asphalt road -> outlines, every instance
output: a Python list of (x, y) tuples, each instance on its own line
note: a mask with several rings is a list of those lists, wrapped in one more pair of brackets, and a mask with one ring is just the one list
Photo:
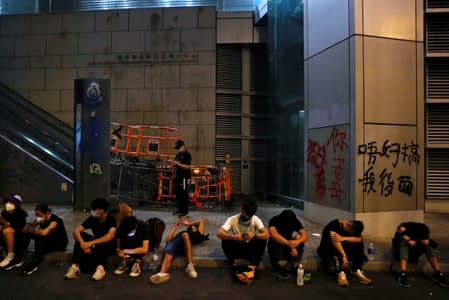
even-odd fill
[(182, 268), (172, 269), (171, 278), (169, 282), (159, 285), (154, 285), (149, 282), (150, 273), (144, 272), (137, 278), (130, 278), (125, 274), (117, 276), (109, 272), (104, 280), (97, 282), (92, 281), (89, 274), (81, 274), (78, 279), (68, 280), (62, 279), (69, 263), (44, 262), (37, 272), (29, 276), (22, 275), (19, 269), (0, 272), (0, 299), (61, 299), (65, 300), (74, 299), (184, 299), (195, 300), (202, 299), (225, 300), (268, 299), (292, 299), (297, 298), (318, 300), (323, 299), (356, 299), (360, 300), (377, 299), (431, 300), (449, 299), (449, 288), (443, 288), (431, 281), (431, 274), (416, 274), (411, 289), (400, 288), (394, 275), (390, 273), (378, 272), (368, 274), (374, 281), (370, 286), (363, 286), (354, 280), (350, 280), (350, 286), (346, 288), (337, 287), (332, 276), (319, 272), (312, 273), (312, 280), (301, 288), (295, 285), (293, 278), (288, 282), (276, 281), (269, 270), (259, 271), (253, 284), (248, 286), (243, 285), (233, 280), (230, 272), (227, 268), (197, 269), (200, 278), (190, 280)]

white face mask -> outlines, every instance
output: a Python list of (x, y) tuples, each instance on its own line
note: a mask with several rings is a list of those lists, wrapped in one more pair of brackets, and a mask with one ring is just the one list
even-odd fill
[(10, 212), (14, 210), (15, 209), (15, 205), (9, 202), (8, 201), (5, 205), (5, 207), (6, 211)]
[(98, 218), (98, 214), (97, 216), (96, 211), (92, 210), (91, 211), (91, 216), (95, 218)]
[(40, 224), (44, 222), (45, 218), (40, 217), (36, 217), (36, 221)]

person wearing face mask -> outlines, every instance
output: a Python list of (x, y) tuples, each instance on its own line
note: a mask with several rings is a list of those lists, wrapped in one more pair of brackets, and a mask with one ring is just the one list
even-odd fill
[(134, 216), (123, 217), (117, 231), (117, 246), (116, 252), (120, 259), (120, 264), (113, 274), (120, 275), (127, 271), (132, 262), (132, 266), (129, 275), (131, 277), (138, 277), (141, 272), (141, 264), (143, 256), (148, 253), (150, 245), (150, 235), (149, 230), (143, 221), (139, 220)]
[[(108, 257), (114, 254), (116, 246), (115, 236), (116, 230), (116, 220), (108, 212), (108, 203), (106, 199), (102, 198), (97, 198), (91, 202), (91, 214), (82, 224), (77, 227), (73, 233), (75, 241), (72, 258), (72, 264), (65, 275), (64, 279), (73, 279), (77, 277), (81, 270), (85, 272), (91, 272), (95, 271), (91, 278), (97, 282), (106, 276), (106, 272)], [(85, 232), (88, 229), (92, 230), (93, 236)]]
[(67, 248), (68, 240), (67, 233), (62, 219), (53, 213), (46, 203), (41, 203), (36, 206), (35, 211), (36, 220), (24, 228), (26, 243), (27, 246), (32, 238), (34, 241), (34, 251), (32, 259), (25, 267), (23, 271), (24, 275), (30, 275), (36, 271), (37, 271), (39, 266), (42, 261), (45, 254), (55, 251), (63, 251)]
[(1, 229), (0, 230), (0, 245), (3, 245), (6, 249), (7, 255), (0, 263), (0, 268), (7, 270), (11, 270), (13, 268), (22, 266), (23, 262), (22, 260), (25, 249), (22, 231), (26, 225), (26, 221), (27, 213), (21, 208), (22, 200), (21, 195), (8, 195), (4, 200), (4, 209), (1, 213), (0, 222)]
[[(222, 241), (222, 248), (225, 255), (232, 266), (236, 276), (239, 281), (244, 283), (249, 284), (253, 281), (256, 267), (259, 265), (265, 250), (266, 242), (269, 237), (269, 233), (260, 218), (255, 215), (257, 209), (257, 205), (255, 201), (250, 199), (244, 201), (239, 214), (229, 217), (218, 231), (217, 235)], [(249, 265), (242, 268), (236, 265), (236, 259), (249, 259)]]

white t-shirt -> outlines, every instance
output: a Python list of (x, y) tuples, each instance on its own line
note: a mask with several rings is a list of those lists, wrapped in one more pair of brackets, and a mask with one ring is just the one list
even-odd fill
[(250, 220), (246, 222), (243, 222), (240, 218), (240, 214), (238, 214), (228, 218), (222, 226), (223, 229), (229, 234), (239, 234), (251, 232), (257, 233), (264, 227), (263, 223), (260, 218), (256, 216), (252, 216)]

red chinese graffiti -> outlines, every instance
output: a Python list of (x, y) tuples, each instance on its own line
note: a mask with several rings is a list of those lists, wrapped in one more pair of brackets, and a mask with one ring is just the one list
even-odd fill
[[(336, 201), (341, 206), (345, 192), (341, 185), (345, 174), (345, 160), (343, 155), (340, 155), (348, 150), (347, 137), (346, 132), (342, 131), (335, 127), (334, 127), (326, 144), (321, 144), (309, 138), (307, 150), (307, 162), (315, 169), (313, 175), (315, 182), (315, 192), (318, 199), (322, 199), (328, 191), (331, 199)], [(331, 169), (330, 187), (326, 187), (326, 173), (325, 171), (328, 166), (327, 148), (330, 148), (331, 153), (333, 153), (332, 160), (329, 166)]]

